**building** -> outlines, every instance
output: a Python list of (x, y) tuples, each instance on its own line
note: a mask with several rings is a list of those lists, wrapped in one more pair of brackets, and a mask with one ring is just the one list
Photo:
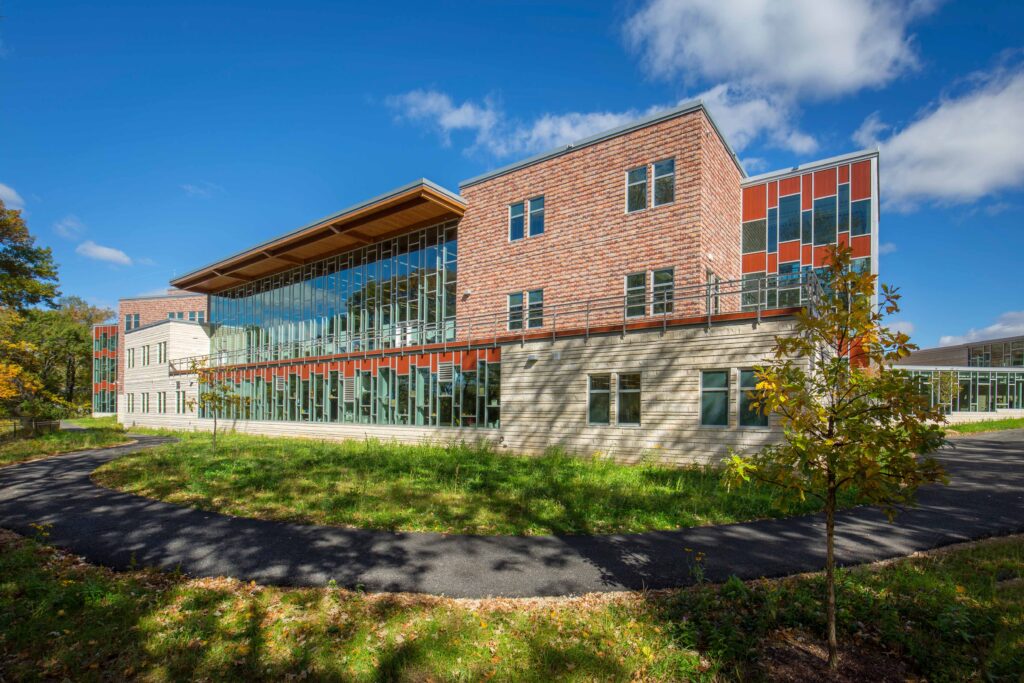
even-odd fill
[(941, 406), (951, 421), (970, 421), (1000, 417), (1024, 417), (1024, 335), (914, 351), (899, 364), (919, 380), (935, 405)]
[(92, 412), (94, 416), (107, 416), (117, 413), (118, 373), (118, 324), (102, 324), (93, 326), (92, 333), (93, 343), (92, 376)]
[[(126, 423), (209, 428), (210, 417), (151, 397), (187, 383), (197, 354), (245, 399), (236, 414), (228, 416), (232, 429), (333, 439), (371, 437), (408, 441), (485, 441), (512, 452), (536, 453), (555, 446), (577, 453), (601, 452), (624, 460), (651, 454), (666, 462), (695, 462), (720, 457), (729, 447), (756, 447), (778, 436), (775, 423), (747, 408), (753, 366), (768, 356), (776, 335), (790, 331), (829, 244), (850, 244), (863, 267), (875, 271), (878, 238), (878, 153), (870, 150), (748, 178), (711, 116), (699, 100), (464, 181), (456, 193), (421, 179), (178, 277), (170, 284), (180, 290), (209, 300), (207, 320), (185, 333), (177, 325), (143, 325), (124, 334), (126, 354), (147, 354), (151, 364), (127, 368), (122, 391), (137, 395), (117, 402), (119, 418)], [(155, 345), (165, 344), (155, 363), (166, 375), (142, 376), (142, 366), (153, 372)], [(177, 338), (203, 331), (205, 339)]]

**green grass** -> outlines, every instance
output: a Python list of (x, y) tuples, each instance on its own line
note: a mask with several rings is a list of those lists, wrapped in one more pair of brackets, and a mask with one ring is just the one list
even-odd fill
[[(576, 458), (556, 453), (534, 458), (514, 456), (471, 445), (412, 446), (368, 440), (340, 443), (222, 434), (215, 455), (207, 433), (180, 434), (181, 442), (126, 456), (99, 468), (93, 478), (105, 486), (171, 502), (240, 516), (377, 529), (514, 535), (630, 532), (726, 523), (781, 515), (776, 506), (776, 488), (752, 486), (730, 491), (722, 485), (720, 470), (710, 467), (672, 468), (650, 464), (626, 465), (599, 458)], [(814, 510), (810, 502), (788, 513)]]
[(1004, 418), (1006, 419), (990, 420), (970, 423), (952, 424), (945, 426), (946, 430), (961, 434), (967, 434), (1006, 430), (1017, 429), (1024, 429), (1024, 418)]
[(118, 426), (110, 427), (105, 426), (78, 430), (62, 430), (26, 439), (17, 439), (0, 443), (0, 466), (79, 450), (114, 445), (129, 441), (122, 429)]
[[(823, 593), (821, 575), (745, 583), (736, 580), (675, 591), (561, 599), (464, 601), (409, 595), (369, 595), (338, 589), (278, 589), (226, 579), (191, 579), (147, 570), (116, 573), (89, 565), (40, 543), (0, 530), (0, 664), (10, 680), (196, 680), (240, 681), (296, 679), (369, 681), (476, 680), (520, 681), (663, 680), (750, 680), (784, 672), (799, 640), (820, 644), (824, 634), (820, 605)], [(839, 633), (845, 668), (873, 664), (867, 675), (848, 674), (855, 680), (874, 680), (880, 670), (891, 669), (936, 681), (1018, 681), (1024, 672), (1024, 536), (989, 541), (878, 566), (838, 572)]]
[(115, 415), (101, 417), (94, 417), (88, 416), (66, 420), (67, 423), (84, 428), (107, 428), (116, 429), (120, 428)]

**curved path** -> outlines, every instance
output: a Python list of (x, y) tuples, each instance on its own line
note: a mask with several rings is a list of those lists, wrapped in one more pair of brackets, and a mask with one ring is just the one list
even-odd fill
[[(102, 488), (92, 483), (88, 475), (106, 461), (168, 440), (141, 436), (136, 444), (51, 458), (0, 468), (0, 525), (32, 536), (32, 524), (52, 524), (48, 541), (104, 565), (122, 569), (132, 564), (181, 570), (193, 576), (228, 576), (276, 585), (324, 585), (333, 578), (339, 585), (377, 591), (413, 591), (463, 597), (562, 595), (598, 591), (672, 587), (692, 583), (685, 548), (705, 553), (705, 574), (710, 580), (775, 576), (820, 569), (823, 565), (823, 518), (819, 515), (672, 531), (610, 536), (483, 537), (356, 530), (237, 518), (172, 505)], [(929, 486), (919, 493), (919, 507), (903, 512), (891, 526), (877, 509), (859, 508), (839, 514), (837, 556), (842, 564), (870, 562), (969, 539), (1024, 531), (1024, 430), (958, 440), (939, 455), (951, 476), (950, 486)]]

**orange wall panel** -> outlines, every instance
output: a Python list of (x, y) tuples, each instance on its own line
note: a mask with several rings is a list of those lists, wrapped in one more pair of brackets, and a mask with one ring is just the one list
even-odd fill
[(813, 265), (817, 267), (825, 266), (828, 262), (828, 246), (819, 246), (814, 248), (814, 261)]
[(853, 256), (857, 258), (871, 255), (871, 235), (865, 235), (852, 238), (852, 250)]
[(854, 201), (871, 197), (871, 164), (870, 159), (853, 164), (852, 168), (851, 191), (851, 199)]
[(821, 170), (814, 173), (814, 198), (816, 199), (837, 194), (837, 169), (834, 167)]
[(743, 255), (742, 268), (743, 273), (750, 273), (765, 272), (766, 266), (766, 252), (759, 252), (757, 253), (747, 254)]
[(802, 176), (802, 210), (807, 210), (811, 209), (813, 205), (812, 188), (812, 174), (806, 174)]
[(778, 254), (769, 254), (767, 260), (767, 274), (775, 274), (778, 270), (777, 266), (778, 262)]
[(801, 256), (801, 245), (800, 241), (787, 241), (779, 244), (779, 250), (778, 255), (779, 261), (784, 263), (787, 262), (800, 260)]
[(768, 208), (776, 208), (778, 205), (778, 198), (779, 194), (778, 187), (778, 183), (773, 181), (768, 184)]
[(766, 219), (766, 210), (767, 192), (765, 183), (753, 186), (744, 188), (742, 195), (742, 219), (744, 222), (753, 220)]
[(812, 247), (809, 245), (802, 247), (802, 257), (801, 261), (802, 265), (812, 265)]
[(849, 172), (850, 170), (848, 165), (841, 165), (838, 170), (839, 176), (838, 180), (840, 184), (849, 182)]
[(795, 176), (779, 180), (779, 196), (784, 196), (801, 193), (801, 180), (799, 176)]

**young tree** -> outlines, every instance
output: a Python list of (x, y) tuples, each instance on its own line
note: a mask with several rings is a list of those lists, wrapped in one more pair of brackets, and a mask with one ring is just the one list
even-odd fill
[(35, 239), (30, 233), (21, 216), (20, 211), (9, 209), (0, 200), (0, 306), (18, 311), (37, 304), (51, 304), (58, 295), (57, 282), (57, 269), (50, 249), (35, 246)]
[(773, 359), (756, 369), (758, 383), (751, 395), (754, 408), (777, 416), (783, 431), (782, 440), (748, 457), (733, 453), (727, 460), (730, 486), (754, 480), (779, 486), (788, 496), (817, 498), (823, 503), (826, 520), (827, 632), (830, 669), (838, 666), (834, 569), (835, 512), (839, 493), (849, 489), (858, 502), (882, 506), (891, 522), (899, 506), (911, 503), (920, 484), (946, 480), (941, 466), (932, 458), (921, 457), (938, 449), (944, 442), (941, 410), (931, 407), (914, 382), (892, 364), (915, 348), (906, 334), (887, 329), (882, 318), (898, 311), (899, 291), (883, 286), (875, 304), (876, 276), (853, 269), (849, 247), (831, 248), (818, 302), (796, 315), (795, 334), (776, 338)]
[(223, 373), (211, 367), (204, 361), (193, 361), (190, 365), (190, 372), (196, 375), (199, 390), (197, 399), (189, 399), (188, 406), (190, 410), (199, 409), (200, 413), (211, 416), (213, 420), (212, 443), (212, 449), (216, 453), (218, 420), (226, 414), (232, 408), (239, 410), (247, 404), (247, 399), (239, 395), (232, 384), (224, 379)]

